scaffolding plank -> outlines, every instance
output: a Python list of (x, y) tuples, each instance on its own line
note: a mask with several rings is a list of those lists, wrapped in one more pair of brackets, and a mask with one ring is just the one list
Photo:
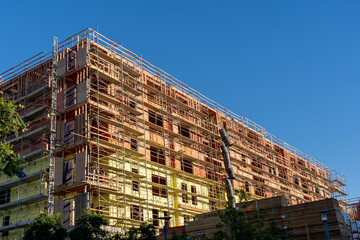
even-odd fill
[(107, 73), (100, 69), (95, 66), (92, 66), (90, 67), (98, 73), (100, 78), (104, 80), (108, 81), (118, 86), (122, 86), (124, 90), (133, 94), (136, 96), (140, 96), (141, 94), (138, 90), (130, 86), (129, 86), (122, 81), (118, 78), (113, 77), (111, 76)]
[(146, 155), (143, 154), (138, 152), (131, 149), (127, 148), (123, 146), (112, 143), (109, 142), (101, 139), (94, 139), (93, 138), (92, 143), (97, 144), (96, 141), (98, 140), (100, 145), (102, 145), (115, 149), (120, 149), (124, 150), (126, 154), (133, 155), (138, 157), (142, 157)]
[(17, 103), (24, 100), (28, 100), (29, 101), (34, 99), (42, 95), (42, 94), (50, 92), (50, 86), (48, 85), (44, 85), (38, 89), (26, 95), (15, 100), (14, 99), (14, 103)]
[(22, 178), (18, 178), (10, 181), (4, 182), (0, 184), (0, 188), (11, 188), (16, 186), (22, 183), (23, 182), (29, 182), (37, 180), (40, 180), (42, 175), (44, 172), (44, 170), (40, 170), (40, 171), (30, 174)]
[(14, 224), (11, 224), (6, 226), (0, 227), (0, 232), (10, 231), (16, 229), (20, 228), (24, 228), (28, 226), (36, 220), (34, 219), (30, 220), (28, 220), (23, 222), (19, 222)]
[[(92, 88), (90, 90), (90, 94), (95, 97), (99, 96), (99, 99), (103, 100), (112, 104), (117, 105), (121, 107), (125, 110), (133, 114), (138, 116), (144, 114), (141, 112), (136, 110), (136, 109), (129, 106), (120, 101), (113, 97), (109, 95), (96, 90)], [(95, 105), (97, 105), (96, 103)]]
[(90, 52), (92, 52), (92, 54), (96, 56), (97, 55), (103, 59), (115, 65), (120, 66), (124, 71), (128, 73), (132, 76), (135, 77), (139, 77), (141, 74), (137, 72), (134, 68), (130, 67), (125, 63), (124, 62), (122, 63), (121, 61), (124, 61), (124, 58), (120, 58), (122, 57), (116, 54), (112, 53), (111, 52), (112, 56), (111, 56), (100, 50), (97, 51), (96, 45), (95, 47), (90, 48)]
[(9, 143), (13, 143), (25, 138), (28, 139), (33, 140), (42, 135), (44, 131), (50, 130), (48, 128), (48, 126), (42, 126), (30, 132), (25, 133), (20, 136), (17, 138), (15, 137), (6, 142)]
[(31, 122), (34, 118), (36, 118), (44, 114), (44, 111), (50, 108), (49, 106), (45, 105), (42, 106), (32, 111), (31, 112), (24, 115), (21, 117), (25, 120), (24, 121), (30, 120), (31, 118)]
[(100, 115), (96, 116), (94, 115), (95, 118), (99, 117), (99, 120), (112, 125), (118, 127), (122, 128), (126, 131), (124, 132), (129, 132), (133, 135), (138, 136), (144, 135), (144, 133), (130, 127), (118, 121), (110, 119)]
[(44, 200), (48, 197), (42, 193), (39, 193), (39, 194), (18, 200), (3, 204), (0, 205), (0, 209), (4, 210), (5, 209), (10, 209), (21, 205), (35, 203), (35, 202)]
[(111, 170), (117, 173), (120, 173), (120, 176), (124, 176), (124, 172), (126, 177), (127, 174), (128, 175), (132, 176), (132, 179), (138, 179), (145, 178), (145, 176), (129, 171), (124, 169), (125, 168), (120, 168), (112, 166), (109, 165), (102, 162), (103, 163), (98, 163), (93, 161), (89, 163), (94, 166), (99, 166), (100, 168), (107, 169)]

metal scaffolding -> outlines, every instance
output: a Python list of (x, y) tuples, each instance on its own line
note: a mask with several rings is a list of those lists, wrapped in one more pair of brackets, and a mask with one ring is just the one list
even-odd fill
[[(94, 30), (88, 28), (60, 42), (55, 39), (52, 53), (35, 57), (1, 75), (3, 92), (10, 99), (20, 101), (24, 96), (10, 91), (12, 84), (18, 89), (35, 86), (35, 81), (27, 83), (29, 73), (40, 64), (47, 66), (48, 71), (37, 75), (39, 79), (44, 79), (39, 89), (43, 87), (47, 94), (42, 104), (38, 94), (33, 95), (41, 105), (31, 105), (38, 110), (45, 105), (44, 122), (35, 122), (35, 115), (22, 115), (33, 122), (28, 131), (45, 128), (42, 145), (28, 151), (32, 154), (39, 150), (43, 157), (49, 153), (48, 164), (40, 169), (47, 174), (48, 184), (42, 184), (48, 191), (48, 212), (61, 212), (66, 227), (72, 227), (83, 208), (102, 213), (109, 221), (109, 225), (113, 231), (123, 231), (130, 226), (137, 225), (148, 220), (155, 220), (155, 225), (162, 227), (157, 218), (171, 216), (170, 225), (177, 226), (189, 221), (197, 214), (224, 208), (226, 204), (225, 187), (222, 181), (225, 171), (220, 149), (221, 143), (218, 129), (225, 128), (234, 144), (230, 150), (230, 156), (235, 174), (234, 189), (242, 189), (252, 194), (255, 199), (282, 195), (289, 199), (290, 204), (294, 204), (334, 197), (339, 185), (345, 186), (344, 180), (338, 179), (334, 180), (328, 167), (267, 132), (263, 127), (226, 109), (152, 64)], [(25, 149), (29, 138), (25, 138), (18, 148)], [(40, 90), (34, 89), (30, 94)]]

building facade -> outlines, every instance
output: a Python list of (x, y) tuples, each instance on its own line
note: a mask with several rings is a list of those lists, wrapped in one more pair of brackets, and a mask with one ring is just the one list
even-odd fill
[[(109, 229), (120, 231), (145, 221), (170, 215), (169, 226), (180, 226), (198, 214), (226, 207), (226, 193), (223, 181), (225, 171), (220, 148), (221, 144), (219, 129), (225, 128), (234, 144), (229, 150), (236, 177), (233, 183), (235, 189), (242, 189), (252, 194), (253, 198), (265, 198), (284, 195), (291, 204), (301, 203), (345, 195), (345, 183), (330, 172), (329, 168), (272, 135), (259, 125), (224, 108), (157, 67), (94, 30), (86, 29), (53, 46), (56, 54), (39, 54), (2, 74), (0, 89), (6, 99), (21, 103), (24, 107), (18, 112), (29, 125), (28, 131), (7, 140), (14, 144), (14, 148), (26, 162), (23, 167), (25, 174), (24, 178), (0, 176), (1, 197), (0, 213), (3, 223), (0, 229), (5, 237), (15, 240), (22, 230), (42, 211), (47, 211), (47, 191), (49, 183), (49, 153), (52, 146), (55, 165), (54, 211), (62, 214), (65, 226), (71, 228), (84, 208), (104, 214), (109, 222)], [(51, 107), (56, 105), (56, 133), (55, 143), (50, 142), (50, 129), (55, 123), (50, 117)], [(162, 226), (166, 223), (162, 220), (155, 220), (155, 225)]]

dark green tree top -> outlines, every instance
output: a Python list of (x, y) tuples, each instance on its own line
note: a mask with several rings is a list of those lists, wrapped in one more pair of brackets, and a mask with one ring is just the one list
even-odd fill
[(134, 227), (130, 228), (128, 232), (126, 234), (124, 239), (129, 240), (156, 240), (156, 229), (154, 225), (152, 224), (147, 223), (143, 223), (138, 227)]
[(69, 233), (69, 236), (71, 240), (94, 240), (109, 239), (107, 238), (108, 234), (107, 231), (102, 228), (106, 225), (107, 225), (107, 221), (105, 220), (103, 215), (84, 210), (82, 214), (77, 220), (77, 224), (75, 228)]
[(26, 229), (24, 235), (24, 240), (43, 240), (54, 239), (61, 240), (65, 239), (67, 235), (67, 231), (63, 228), (62, 224), (62, 220), (59, 213), (50, 217), (45, 213), (43, 213), (27, 228)]
[(266, 221), (265, 216), (265, 210), (260, 210), (249, 213), (246, 212), (246, 208), (250, 203), (249, 201), (251, 198), (250, 194), (242, 190), (237, 190), (236, 193), (240, 200), (240, 204), (238, 205), (238, 209), (229, 208), (219, 213), (219, 217), (222, 223), (218, 224), (217, 228), (218, 230), (211, 236), (206, 239), (213, 240), (289, 240), (291, 236), (290, 229), (283, 229), (277, 225), (273, 218)]

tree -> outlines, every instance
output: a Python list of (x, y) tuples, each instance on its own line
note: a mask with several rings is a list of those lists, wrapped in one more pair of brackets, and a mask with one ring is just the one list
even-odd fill
[(50, 217), (45, 213), (41, 213), (39, 217), (27, 228), (26, 228), (23, 239), (26, 240), (42, 240), (55, 239), (62, 240), (66, 238), (67, 234), (67, 232), (65, 228), (63, 228), (62, 224), (62, 220), (59, 213)]
[(124, 240), (127, 238), (125, 236), (119, 233), (117, 233), (113, 235), (108, 239), (111, 240)]
[(103, 226), (107, 225), (107, 221), (105, 220), (103, 215), (91, 212), (91, 211), (84, 210), (82, 214), (77, 220), (77, 225), (69, 234), (70, 239), (73, 240), (95, 240), (108, 239), (108, 233), (107, 231), (103, 229)]
[(251, 215), (247, 215), (242, 211), (237, 210), (233, 209), (228, 209), (218, 215), (223, 223), (217, 226), (218, 230), (208, 239), (213, 240), (224, 240), (222, 239), (231, 240), (285, 240), (290, 239), (291, 235), (290, 233), (290, 229), (283, 229), (278, 226), (272, 218), (269, 222), (269, 226), (265, 226), (264, 219), (264, 211), (259, 211), (252, 216)]
[(274, 240), (272, 239), (281, 240), (286, 240), (291, 238), (291, 229), (282, 229), (278, 227), (273, 218), (270, 221), (270, 225), (265, 229), (264, 240)]
[(170, 235), (172, 236), (168, 239), (173, 240), (193, 240), (198, 238), (192, 237), (191, 237), (185, 233), (178, 234), (175, 232), (174, 232)]
[(213, 240), (281, 240), (285, 240), (290, 238), (290, 229), (283, 229), (277, 226), (274, 219), (270, 219), (268, 226), (265, 223), (265, 210), (260, 210), (255, 212), (251, 214), (247, 214), (244, 210), (249, 204), (250, 195), (244, 191), (242, 190), (236, 192), (242, 204), (239, 205), (240, 209), (236, 209), (228, 208), (224, 211), (219, 213), (219, 217), (223, 223), (218, 224), (217, 228), (218, 230), (208, 239)]
[(128, 232), (127, 231), (123, 239), (126, 240), (156, 240), (156, 229), (154, 225), (152, 224), (147, 223), (143, 223), (138, 227), (131, 227)]
[(15, 175), (22, 176), (21, 169), (21, 164), (23, 163), (23, 159), (17, 158), (13, 149), (13, 145), (9, 143), (6, 143), (6, 138), (15, 133), (16, 139), (18, 136), (19, 128), (26, 132), (26, 126), (20, 115), (15, 111), (23, 106), (19, 105), (14, 105), (12, 101), (7, 101), (2, 97), (0, 97), (0, 172), (2, 172), (8, 176), (11, 177)]

